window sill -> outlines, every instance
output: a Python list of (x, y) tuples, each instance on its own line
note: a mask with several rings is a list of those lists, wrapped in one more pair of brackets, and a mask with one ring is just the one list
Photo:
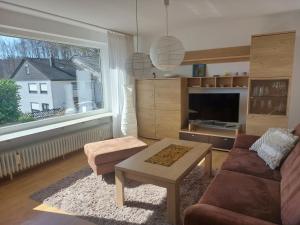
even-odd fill
[(48, 135), (49, 132), (54, 133), (58, 130), (61, 129), (66, 129), (73, 126), (80, 125), (96, 120), (112, 117), (112, 113), (102, 113), (104, 114), (95, 115), (71, 120), (43, 126), (15, 132), (7, 134), (1, 135), (0, 136), (0, 143), (4, 144), (6, 142), (11, 142), (28, 137), (37, 135), (42, 133), (46, 133), (46, 131)]

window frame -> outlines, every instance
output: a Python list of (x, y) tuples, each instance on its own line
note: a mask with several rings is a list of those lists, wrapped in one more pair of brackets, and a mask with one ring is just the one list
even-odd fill
[[(41, 106), (42, 110), (43, 111), (49, 110), (49, 105), (50, 107), (49, 103), (41, 103), (42, 108)], [(47, 109), (44, 109), (44, 106), (47, 105)]]
[[(39, 84), (40, 88), (40, 93), (43, 94), (48, 94), (48, 84), (46, 83), (41, 83)], [(42, 89), (42, 85), (46, 85), (46, 91), (43, 91)]]
[(109, 73), (108, 48), (108, 42), (99, 42), (76, 38), (65, 36), (46, 33), (41, 33), (30, 30), (25, 30), (18, 28), (13, 27), (8, 30), (0, 28), (0, 35), (22, 38), (32, 39), (44, 41), (55, 42), (61, 44), (67, 44), (81, 47), (94, 48), (100, 49), (101, 65), (101, 72), (103, 87), (103, 97), (104, 103), (103, 108), (91, 111), (61, 116), (49, 118), (41, 120), (5, 126), (1, 127), (0, 131), (0, 135), (8, 134), (13, 132), (22, 131), (39, 127), (63, 122), (70, 121), (101, 114), (111, 113), (111, 102), (109, 96), (110, 89), (108, 88), (109, 84), (109, 76), (103, 75)]
[[(28, 83), (28, 90), (30, 94), (38, 94), (38, 84), (36, 83)], [(30, 85), (35, 85), (36, 87), (36, 91), (32, 91), (30, 88)]]
[[(31, 110), (32, 113), (36, 112), (40, 112), (41, 111), (40, 108), (40, 104), (37, 102), (30, 102), (30, 106)], [(33, 109), (33, 104), (39, 105), (38, 106), (39, 109)]]

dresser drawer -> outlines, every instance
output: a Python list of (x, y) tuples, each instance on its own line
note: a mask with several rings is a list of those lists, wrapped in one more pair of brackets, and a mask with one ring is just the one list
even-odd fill
[(198, 134), (194, 134), (190, 133), (180, 132), (179, 137), (182, 140), (196, 141), (198, 142), (209, 143), (209, 136)]
[(229, 150), (232, 149), (235, 139), (234, 138), (218, 137), (214, 136), (210, 136), (209, 141), (213, 146), (214, 148), (227, 149)]
[(216, 136), (206, 135), (194, 133), (183, 132), (179, 132), (179, 138), (182, 140), (196, 141), (197, 142), (208, 143), (212, 144), (213, 148), (215, 148), (227, 150), (231, 150), (233, 146), (235, 139), (235, 138), (220, 137)]

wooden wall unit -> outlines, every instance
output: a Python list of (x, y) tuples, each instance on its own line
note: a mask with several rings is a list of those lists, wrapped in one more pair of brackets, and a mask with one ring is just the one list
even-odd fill
[(285, 32), (281, 33), (269, 34), (262, 35), (258, 35), (252, 36), (252, 40), (250, 58), (250, 74), (251, 78), (258, 77), (258, 78), (265, 77), (269, 77), (273, 78), (278, 77), (291, 77), (293, 69), (294, 48), (295, 42), (295, 32)]
[(154, 112), (155, 105), (154, 98), (154, 81), (152, 80), (138, 80), (136, 83), (136, 97), (137, 95), (136, 101), (137, 109), (138, 131), (140, 136), (143, 137), (147, 137), (151, 138), (155, 137), (155, 116), (153, 112)]
[(214, 49), (201, 50), (193, 51), (186, 51), (184, 59), (182, 63), (183, 65), (200, 64), (222, 63), (231, 62), (249, 61), (250, 55), (250, 46), (239, 46), (235, 47), (220, 48)]
[(225, 76), (205, 77), (197, 77), (187, 78), (188, 80), (188, 87), (207, 88), (248, 88), (248, 78), (250, 77), (242, 75), (244, 76)]
[(174, 79), (154, 79), (136, 80), (137, 111), (138, 129), (139, 136), (147, 138), (158, 139), (169, 137), (178, 138), (178, 131), (187, 124), (187, 80), (183, 78), (178, 78)]
[(281, 116), (263, 115), (259, 115), (249, 114), (247, 118), (246, 129), (246, 133), (248, 134), (257, 135), (261, 135), (269, 128), (274, 127), (283, 128), (287, 128), (288, 121), (288, 117), (286, 116)]
[(219, 150), (223, 150), (227, 151), (232, 149), (235, 139), (236, 135), (240, 132), (237, 130), (225, 130), (221, 129), (205, 128), (197, 128), (197, 129), (190, 131), (187, 129), (182, 129), (179, 133), (179, 138), (183, 140), (197, 141), (200, 142), (208, 143), (212, 144), (214, 149)]
[(295, 32), (283, 32), (281, 33), (277, 33), (252, 36), (252, 40), (250, 58), (250, 65), (248, 105), (248, 112), (246, 124), (246, 131), (248, 134), (261, 135), (270, 127), (276, 127), (287, 128), (288, 124), (288, 108), (290, 97), (290, 90), (293, 68), (294, 49), (295, 39)]

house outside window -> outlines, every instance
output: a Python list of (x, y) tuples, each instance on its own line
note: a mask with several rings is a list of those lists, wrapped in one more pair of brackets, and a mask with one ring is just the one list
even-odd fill
[(28, 83), (29, 93), (38, 93), (38, 88), (36, 83)]
[(48, 92), (47, 84), (45, 83), (41, 83), (40, 86), (40, 93), (43, 94), (47, 94)]
[[(106, 101), (108, 88), (104, 87), (106, 83), (102, 75), (107, 65), (107, 47), (104, 43), (99, 44), (82, 42), (82, 47), (79, 42), (74, 45), (68, 43), (67, 39), (62, 43), (6, 36), (0, 35), (0, 46), (5, 46), (6, 49), (0, 48), (0, 67), (6, 72), (0, 75), (0, 80), (9, 80), (13, 82), (16, 88), (16, 102), (12, 103), (12, 110), (16, 112), (14, 118), (8, 118), (1, 121), (0, 125), (1, 129), (0, 134), (30, 127), (37, 127), (41, 124), (45, 125), (79, 118), (108, 112), (109, 107)], [(40, 113), (39, 116), (29, 114), (48, 109), (49, 113)], [(22, 120), (22, 118), (27, 118), (28, 115), (32, 120)], [(96, 80), (95, 85), (90, 85)], [(84, 64), (88, 64), (88, 66), (81, 66)], [(16, 125), (20, 125), (18, 129)], [(74, 43), (72, 39), (70, 42)]]
[(42, 103), (42, 111), (46, 111), (49, 110), (49, 104), (45, 103)]
[(77, 91), (78, 89), (77, 82), (72, 82), (72, 87), (73, 91)]
[(29, 103), (31, 104), (31, 112), (34, 113), (36, 112), (40, 112), (40, 104), (38, 103), (33, 102)]

